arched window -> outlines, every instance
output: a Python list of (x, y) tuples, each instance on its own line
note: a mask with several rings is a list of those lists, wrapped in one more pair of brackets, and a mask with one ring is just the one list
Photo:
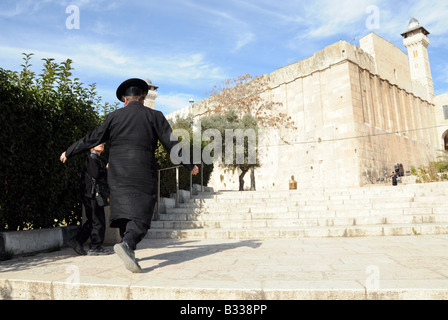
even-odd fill
[(444, 132), (442, 136), (442, 138), (444, 142), (444, 150), (447, 151), (448, 151), (448, 130)]

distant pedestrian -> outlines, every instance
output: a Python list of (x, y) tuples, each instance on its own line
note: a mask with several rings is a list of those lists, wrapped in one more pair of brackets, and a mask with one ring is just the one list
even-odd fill
[(397, 186), (398, 184), (398, 177), (396, 172), (393, 172), (391, 178), (392, 176), (392, 184), (393, 186)]
[[(64, 163), (70, 158), (88, 150), (92, 147), (106, 141), (110, 141), (109, 165), (108, 178), (110, 189), (111, 227), (120, 229), (120, 233), (123, 239), (121, 243), (114, 246), (114, 250), (121, 259), (128, 270), (135, 273), (141, 272), (141, 268), (135, 258), (134, 252), (138, 243), (144, 238), (150, 226), (156, 201), (157, 187), (157, 164), (155, 156), (158, 141), (160, 141), (170, 154), (172, 149), (180, 142), (172, 135), (172, 129), (162, 112), (145, 107), (143, 103), (149, 90), (148, 84), (140, 79), (129, 79), (119, 86), (116, 93), (118, 99), (125, 103), (125, 107), (110, 113), (100, 127), (73, 144), (61, 155), (60, 160)], [(190, 163), (182, 163), (195, 176), (198, 172), (198, 167)]]

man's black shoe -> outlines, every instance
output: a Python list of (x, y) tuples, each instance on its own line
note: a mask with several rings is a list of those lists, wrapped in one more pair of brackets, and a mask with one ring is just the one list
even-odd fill
[(115, 252), (120, 258), (124, 263), (126, 268), (130, 271), (134, 273), (141, 273), (142, 271), (141, 267), (139, 265), (135, 259), (135, 254), (133, 250), (129, 248), (128, 244), (126, 242), (122, 242), (122, 243), (117, 244), (113, 247)]
[(80, 255), (87, 255), (87, 254), (84, 249), (82, 244), (81, 244), (74, 238), (73, 238), (66, 243), (70, 246), (70, 247), (74, 249), (74, 251)]
[(109, 255), (114, 253), (112, 251), (108, 249), (104, 249), (103, 247), (96, 247), (88, 250), (87, 255), (92, 256), (96, 256)]

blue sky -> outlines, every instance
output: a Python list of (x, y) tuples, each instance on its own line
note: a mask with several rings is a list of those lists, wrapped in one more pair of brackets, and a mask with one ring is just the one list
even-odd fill
[[(447, 57), (448, 41), (448, 1), (435, 1), (333, 0), (304, 1), (298, 0), (150, 0), (0, 0), (0, 68), (20, 71), (21, 52), (34, 53), (33, 64), (36, 72), (40, 72), (43, 58), (53, 58), (59, 63), (69, 58), (74, 61), (75, 74), (84, 84), (96, 83), (103, 102), (116, 102), (115, 90), (122, 81), (132, 77), (149, 78), (160, 87), (156, 108), (167, 114), (188, 105), (188, 99), (202, 100), (213, 87), (226, 79), (246, 74), (257, 75), (268, 74), (283, 66), (299, 61), (336, 42), (342, 40), (359, 45), (359, 38), (373, 31), (405, 51), (400, 34), (405, 31), (412, 15), (431, 33), (429, 53), (436, 94), (448, 92), (448, 61)], [(79, 10), (79, 29), (67, 29), (67, 20), (73, 24), (73, 11), (66, 12), (69, 5), (75, 5)]]

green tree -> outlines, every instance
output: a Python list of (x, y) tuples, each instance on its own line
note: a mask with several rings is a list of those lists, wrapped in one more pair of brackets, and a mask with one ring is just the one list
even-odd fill
[[(203, 142), (194, 141), (193, 128), (193, 119), (191, 115), (186, 117), (176, 117), (175, 121), (170, 121), (170, 124), (174, 131), (178, 129), (181, 129), (188, 133), (188, 141), (185, 142), (189, 146), (191, 159), (193, 159), (193, 149), (196, 143), (200, 143), (201, 152), (207, 144)], [(175, 193), (175, 170), (161, 171), (161, 195), (165, 197), (169, 197), (171, 193)], [(156, 156), (159, 169), (170, 168), (175, 166), (171, 160), (170, 155), (159, 141), (155, 156)], [(186, 168), (182, 167), (179, 170), (179, 188), (185, 190), (189, 190), (190, 182), (190, 173)], [(214, 168), (214, 164), (204, 164), (203, 171), (204, 185), (207, 186)], [(192, 177), (192, 184), (201, 184), (201, 174)], [(200, 170), (201, 170), (201, 165), (197, 164)], [(182, 142), (180, 138), (178, 140)]]
[[(259, 167), (259, 162), (257, 149), (258, 141), (258, 126), (256, 118), (249, 114), (245, 114), (241, 116), (233, 109), (232, 109), (223, 114), (217, 114), (207, 117), (201, 119), (201, 128), (203, 133), (210, 129), (218, 130), (221, 139), (218, 151), (222, 154), (213, 154), (212, 157), (221, 157), (220, 166), (234, 170), (239, 169), (239, 190), (244, 192), (244, 177), (249, 170)], [(218, 150), (212, 150), (215, 152)]]
[[(197, 115), (204, 122), (205, 117), (210, 117), (219, 116), (214, 120), (222, 131), (221, 125), (227, 126), (228, 129), (239, 128), (255, 128), (258, 134), (258, 128), (273, 128), (279, 130), (297, 129), (290, 116), (281, 111), (282, 103), (274, 101), (266, 98), (270, 90), (269, 85), (269, 77), (266, 75), (260, 77), (247, 74), (233, 79), (229, 79), (219, 85), (214, 86), (212, 90), (208, 93), (207, 106), (206, 110), (202, 113)], [(224, 165), (230, 168), (237, 168), (241, 170), (239, 179), (240, 183), (239, 189), (244, 190), (244, 176), (250, 169), (251, 173), (251, 190), (256, 190), (254, 170), (260, 166), (257, 158), (257, 163), (252, 165)], [(289, 142), (282, 138), (285, 143)]]

